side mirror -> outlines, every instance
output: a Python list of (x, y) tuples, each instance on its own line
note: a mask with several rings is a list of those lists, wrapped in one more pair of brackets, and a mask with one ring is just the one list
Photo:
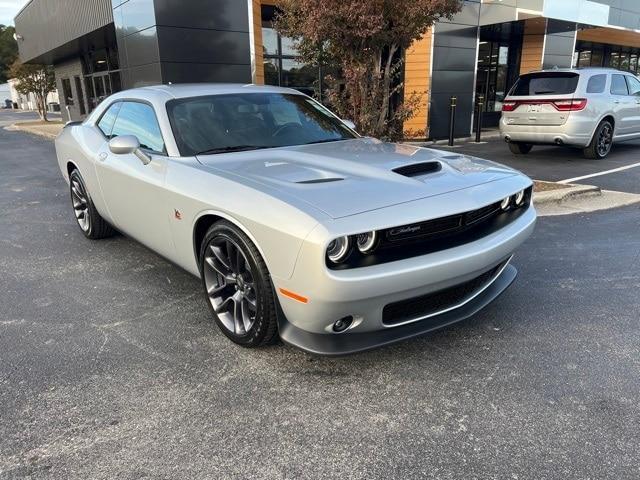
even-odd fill
[(343, 119), (342, 121), (346, 126), (355, 131), (356, 130), (356, 126), (354, 122), (350, 120), (347, 120)]
[(134, 135), (124, 135), (122, 136), (116, 136), (109, 141), (109, 149), (113, 154), (120, 155), (135, 154), (145, 166), (151, 162), (151, 157), (142, 151), (140, 145), (139, 140)]

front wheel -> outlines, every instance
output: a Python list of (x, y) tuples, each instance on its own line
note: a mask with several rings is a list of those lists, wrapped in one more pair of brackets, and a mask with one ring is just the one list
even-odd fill
[(271, 343), (278, 337), (275, 298), (266, 264), (253, 243), (240, 229), (226, 221), (219, 221), (209, 229), (203, 241), (200, 253), (200, 263), (203, 285), (209, 306), (220, 329), (230, 340), (244, 347), (257, 347)]
[(533, 146), (532, 144), (523, 143), (519, 142), (510, 142), (508, 143), (510, 151), (515, 154), (527, 154), (532, 150)]
[(78, 225), (86, 237), (93, 240), (104, 238), (111, 236), (115, 233), (114, 229), (100, 216), (92, 201), (85, 183), (79, 171), (74, 168), (69, 177), (71, 199), (74, 212)]
[(613, 142), (613, 135), (614, 131), (613, 126), (609, 121), (605, 120), (599, 124), (590, 143), (583, 151), (585, 157), (589, 159), (603, 159), (610, 153)]

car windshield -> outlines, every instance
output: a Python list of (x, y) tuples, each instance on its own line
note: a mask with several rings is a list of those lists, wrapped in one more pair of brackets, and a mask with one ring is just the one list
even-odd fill
[(237, 93), (206, 96), (172, 100), (167, 103), (167, 111), (178, 147), (183, 156), (191, 156), (201, 154), (212, 154), (338, 141), (356, 138), (356, 134), (346, 126), (319, 103), (303, 95), (274, 93)]

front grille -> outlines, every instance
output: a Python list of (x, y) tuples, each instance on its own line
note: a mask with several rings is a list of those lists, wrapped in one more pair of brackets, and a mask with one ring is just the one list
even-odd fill
[(383, 237), (390, 242), (397, 242), (403, 240), (427, 237), (437, 235), (454, 235), (481, 221), (488, 220), (501, 213), (500, 207), (500, 203), (495, 203), (485, 207), (472, 211), (409, 225), (388, 229), (383, 232)]
[(504, 267), (507, 262), (505, 261), (484, 273), (464, 283), (456, 285), (440, 291), (386, 305), (383, 310), (383, 324), (388, 325), (395, 325), (433, 315), (461, 305), (490, 284)]

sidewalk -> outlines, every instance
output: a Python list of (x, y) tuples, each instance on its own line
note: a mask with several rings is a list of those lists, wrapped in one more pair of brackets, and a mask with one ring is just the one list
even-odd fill
[(18, 122), (8, 127), (4, 127), (8, 130), (21, 131), (45, 137), (51, 139), (55, 139), (63, 129), (64, 125), (61, 121), (57, 120), (46, 122), (39, 120), (34, 121)]

